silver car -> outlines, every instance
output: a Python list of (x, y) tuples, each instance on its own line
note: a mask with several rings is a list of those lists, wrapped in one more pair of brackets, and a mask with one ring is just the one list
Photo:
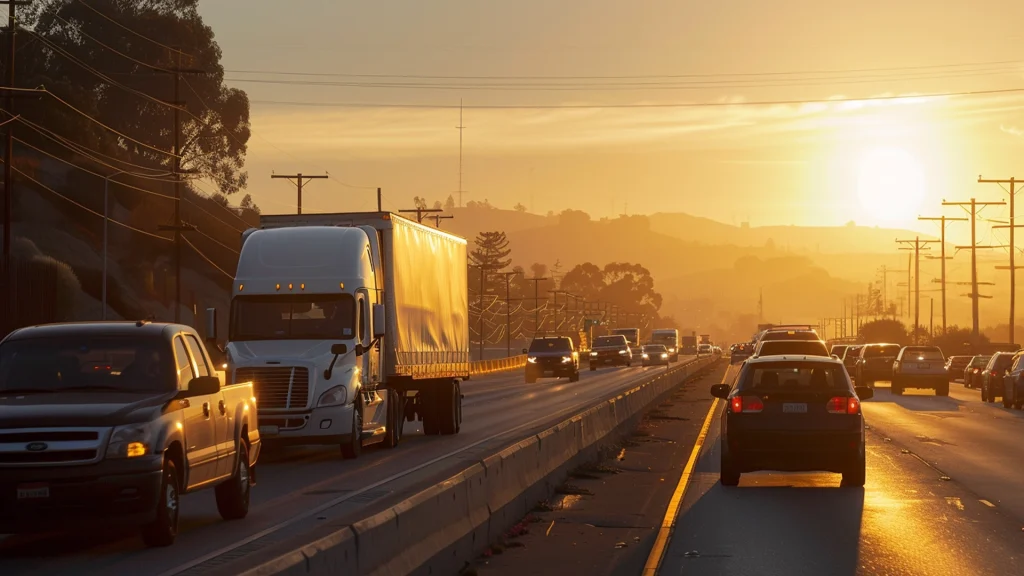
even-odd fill
[(945, 366), (945, 359), (940, 348), (932, 346), (904, 346), (893, 363), (893, 371), (891, 391), (894, 395), (902, 395), (904, 390), (908, 388), (922, 388), (935, 390), (937, 396), (949, 396), (949, 381)]

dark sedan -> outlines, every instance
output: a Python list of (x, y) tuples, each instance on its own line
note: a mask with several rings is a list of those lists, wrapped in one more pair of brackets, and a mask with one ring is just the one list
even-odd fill
[(747, 359), (737, 378), (735, 388), (727, 384), (712, 386), (712, 396), (726, 400), (725, 414), (722, 420), (721, 484), (725, 486), (737, 486), (741, 474), (763, 470), (786, 471), (824, 471), (842, 474), (842, 486), (861, 487), (865, 484), (865, 449), (864, 422), (859, 401), (872, 398), (873, 390), (863, 387), (854, 388), (841, 362), (830, 357), (812, 357), (790, 361), (776, 356)]
[(995, 402), (1003, 396), (1004, 390), (1004, 375), (1010, 369), (1015, 353), (1009, 352), (997, 352), (990, 357), (988, 363), (980, 372), (981, 401), (985, 402)]
[(589, 369), (593, 371), (602, 366), (631, 366), (633, 358), (628, 342), (624, 335), (610, 335), (596, 337), (589, 353)]
[(981, 374), (991, 357), (987, 355), (975, 355), (970, 361), (964, 371), (964, 386), (967, 388), (980, 388), (981, 384)]
[(947, 359), (946, 366), (945, 365), (949, 381), (952, 382), (964, 379), (965, 369), (971, 360), (971, 356), (966, 356), (960, 355), (958, 356), (952, 356)]

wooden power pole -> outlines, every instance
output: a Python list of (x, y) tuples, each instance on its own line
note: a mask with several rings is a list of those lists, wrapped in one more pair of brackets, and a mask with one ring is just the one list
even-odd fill
[(328, 179), (329, 175), (304, 175), (301, 173), (293, 175), (280, 175), (272, 174), (271, 179), (287, 179), (290, 181), (294, 180), (297, 187), (297, 214), (302, 215), (302, 193), (304, 181), (316, 179)]
[(1016, 180), (1012, 177), (1006, 180), (994, 179), (984, 179), (979, 176), (978, 182), (982, 183), (1009, 184), (1009, 219), (1008, 224), (993, 226), (994, 229), (1009, 229), (1009, 266), (997, 266), (996, 269), (1009, 270), (1010, 274), (1009, 301), (1009, 342), (1015, 344), (1015, 270), (1022, 267), (1015, 266), (1015, 229), (1024, 226), (1015, 224), (1015, 198), (1016, 190), (1015, 186)]
[(913, 240), (896, 240), (897, 243), (908, 245), (900, 248), (902, 250), (914, 250), (913, 262), (914, 276), (913, 280), (914, 296), (914, 308), (913, 341), (917, 345), (920, 317), (920, 253), (922, 249), (926, 250), (931, 249), (927, 245), (938, 241), (935, 240), (921, 240), (918, 236)]
[(988, 206), (999, 205), (1005, 205), (1005, 202), (978, 202), (974, 197), (970, 201), (962, 202), (951, 202), (943, 201), (943, 206), (959, 206), (968, 213), (971, 226), (971, 244), (967, 246), (957, 246), (956, 250), (971, 249), (971, 293), (967, 295), (972, 299), (972, 337), (976, 343), (979, 336), (979, 298), (991, 298), (991, 296), (984, 296), (979, 293), (978, 286), (976, 253), (978, 249), (988, 249), (995, 248), (995, 246), (977, 246), (976, 230), (977, 217), (979, 210)]
[(947, 283), (946, 270), (946, 260), (953, 257), (946, 257), (946, 226), (947, 222), (960, 221), (967, 221), (967, 218), (955, 218), (942, 216), (940, 217), (919, 217), (919, 220), (940, 222), (941, 230), (940, 242), (941, 254), (939, 258), (941, 259), (941, 302), (942, 324), (942, 333), (945, 334), (947, 327), (947, 306), (946, 287)]

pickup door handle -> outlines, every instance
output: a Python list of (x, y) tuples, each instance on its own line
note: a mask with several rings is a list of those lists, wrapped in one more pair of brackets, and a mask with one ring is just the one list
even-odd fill
[(204, 417), (209, 418), (211, 413), (210, 404), (209, 402), (204, 402), (202, 406), (203, 407), (203, 411)]
[(220, 400), (219, 403), (219, 410), (222, 415), (226, 415), (226, 406), (224, 400)]
[(189, 399), (182, 399), (178, 401), (180, 402), (179, 403), (182, 408), (189, 408), (191, 405)]

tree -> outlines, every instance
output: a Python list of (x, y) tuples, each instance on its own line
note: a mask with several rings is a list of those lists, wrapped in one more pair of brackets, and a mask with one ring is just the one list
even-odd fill
[(415, 208), (418, 209), (424, 210), (428, 208), (427, 200), (416, 195), (413, 200)]
[(243, 198), (239, 205), (240, 208), (244, 210), (249, 210), (257, 214), (261, 214), (260, 208), (254, 203), (252, 199), (251, 194), (246, 194)]
[(910, 339), (906, 327), (899, 321), (888, 319), (881, 319), (863, 324), (860, 329), (859, 340), (863, 343), (893, 343), (903, 345), (907, 345)]
[(605, 287), (604, 272), (597, 266), (588, 262), (576, 266), (564, 275), (561, 284), (561, 289), (579, 296), (589, 301), (597, 301), (602, 291)]
[(449, 195), (446, 200), (444, 204), (444, 209), (448, 211), (453, 210), (456, 206), (455, 201), (452, 195)]
[[(19, 110), (23, 117), (93, 150), (140, 165), (166, 170), (174, 165), (169, 152), (173, 147), (173, 108), (162, 103), (174, 97), (169, 88), (172, 75), (161, 72), (179, 65), (205, 73), (183, 76), (180, 153), (182, 170), (193, 170), (216, 185), (220, 192), (229, 196), (245, 187), (248, 175), (243, 169), (250, 134), (249, 101), (245, 92), (225, 85), (221, 50), (199, 12), (199, 0), (151, 0), (135, 2), (116, 0), (91, 0), (88, 4), (71, 0), (38, 0), (22, 12), (24, 25), (40, 38), (33, 48), (18, 55), (20, 83), (26, 86), (44, 85), (51, 92), (115, 130), (151, 147), (118, 137), (49, 98), (25, 101)], [(99, 13), (165, 46), (179, 46), (187, 58), (151, 42), (142, 41)], [(26, 131), (22, 137), (65, 158), (69, 153)], [(113, 51), (131, 55), (131, 61)], [(61, 51), (80, 61), (81, 66)]]
[(561, 273), (563, 267), (559, 260), (556, 259), (556, 262), (552, 265), (551, 270), (551, 275), (556, 285), (560, 282), (562, 274)]
[(435, 201), (432, 207), (435, 210), (442, 210), (443, 206), (441, 202), (439, 201)]
[(932, 339), (932, 345), (938, 346), (943, 352), (945, 356), (974, 354), (974, 346), (989, 344), (989, 338), (984, 334), (979, 334), (979, 338), (975, 342), (971, 329), (954, 325), (947, 327), (946, 333), (937, 335)]
[(605, 286), (601, 293), (601, 299), (618, 305), (621, 312), (644, 315), (655, 319), (662, 303), (662, 296), (654, 290), (654, 281), (649, 270), (638, 264), (620, 263), (610, 263), (603, 269)]
[(527, 207), (521, 203), (517, 203), (514, 207), (515, 212), (525, 213), (527, 211)]
[(531, 273), (531, 277), (536, 278), (540, 278), (544, 277), (547, 273), (547, 265), (540, 263), (535, 263), (530, 266)]
[(476, 266), (487, 268), (490, 271), (501, 271), (511, 264), (509, 242), (505, 233), (500, 231), (491, 232), (481, 232), (474, 241), (476, 248), (470, 253), (470, 260)]

